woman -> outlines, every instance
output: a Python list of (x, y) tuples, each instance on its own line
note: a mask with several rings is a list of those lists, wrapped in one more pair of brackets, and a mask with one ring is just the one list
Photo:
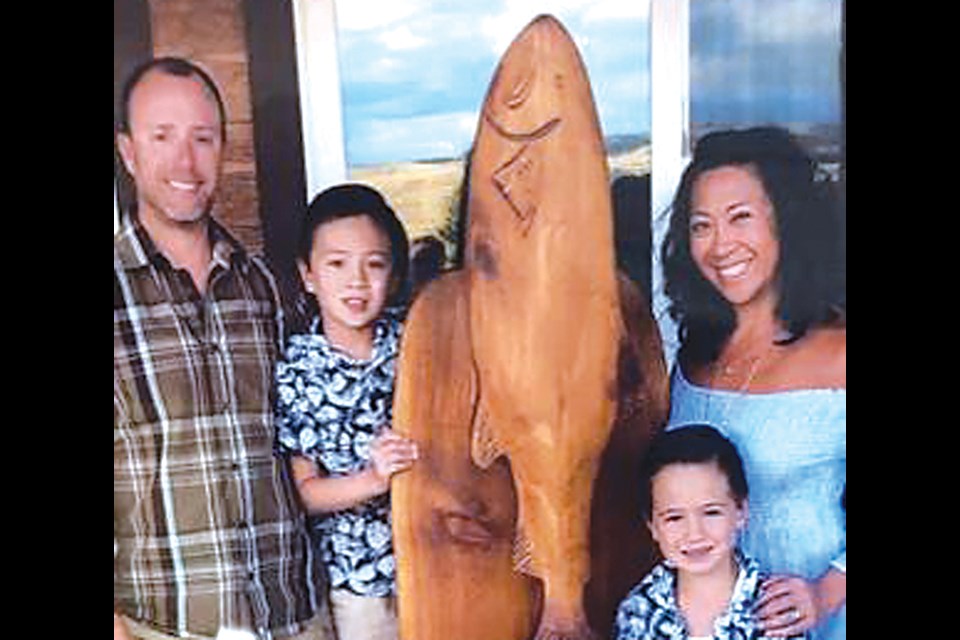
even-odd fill
[(768, 581), (755, 614), (769, 635), (791, 635), (810, 630), (814, 638), (845, 638), (845, 549), (846, 399), (845, 272), (840, 224), (824, 185), (814, 179), (814, 164), (787, 132), (772, 127), (714, 133), (703, 138), (680, 182), (664, 249), (665, 289), (679, 327), (681, 345), (672, 379), (670, 428), (703, 421), (719, 427), (743, 453), (752, 494), (751, 517), (743, 542), (744, 549), (777, 575)]

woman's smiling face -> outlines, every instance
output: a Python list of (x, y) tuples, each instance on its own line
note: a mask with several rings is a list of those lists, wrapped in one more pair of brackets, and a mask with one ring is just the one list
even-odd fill
[(715, 286), (723, 297), (735, 307), (761, 302), (775, 305), (778, 295), (776, 287), (780, 248), (773, 206), (759, 178), (749, 166), (727, 165), (704, 172), (695, 181), (691, 193), (689, 229), (690, 251), (694, 261), (705, 278)]

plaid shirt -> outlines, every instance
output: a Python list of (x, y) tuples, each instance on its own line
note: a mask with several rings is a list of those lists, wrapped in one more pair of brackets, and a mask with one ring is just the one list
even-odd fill
[(206, 293), (201, 297), (187, 272), (175, 268), (161, 255), (137, 220), (126, 222), (114, 240), (114, 462), (115, 610), (171, 635), (186, 632), (214, 636), (220, 627), (254, 629), (263, 639), (298, 633), (317, 608), (314, 586), (323, 583), (318, 563), (313, 563), (303, 517), (282, 460), (273, 453), (271, 382), (281, 329), (275, 282), (263, 263), (251, 257), (215, 222), (209, 227), (214, 256)]

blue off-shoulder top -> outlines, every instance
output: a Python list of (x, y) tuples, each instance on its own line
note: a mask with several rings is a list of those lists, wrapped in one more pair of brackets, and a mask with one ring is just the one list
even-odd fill
[[(703, 422), (716, 427), (736, 445), (743, 459), (749, 488), (749, 519), (742, 543), (745, 552), (756, 559), (766, 572), (795, 574), (813, 580), (832, 567), (846, 572), (845, 484), (846, 480), (846, 389), (802, 389), (765, 393), (747, 393), (701, 387), (687, 380), (677, 364), (671, 378), (671, 409), (667, 429)], [(813, 638), (834, 640), (846, 638), (846, 605), (838, 613), (826, 620), (811, 634)]]

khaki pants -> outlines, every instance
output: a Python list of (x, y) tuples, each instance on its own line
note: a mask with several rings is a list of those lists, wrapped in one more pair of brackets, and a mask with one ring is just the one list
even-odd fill
[(331, 612), (336, 630), (336, 640), (398, 640), (398, 631), (396, 601), (395, 597), (366, 597), (358, 596), (344, 589), (332, 589), (329, 593)]
[[(185, 636), (173, 636), (154, 630), (147, 626), (123, 616), (123, 621), (130, 636), (135, 640), (217, 640), (208, 636), (199, 636), (195, 635)], [(324, 615), (318, 615), (304, 625), (304, 629), (299, 635), (287, 636), (282, 640), (337, 640), (330, 627), (324, 611)], [(231, 640), (229, 636), (221, 640)]]

